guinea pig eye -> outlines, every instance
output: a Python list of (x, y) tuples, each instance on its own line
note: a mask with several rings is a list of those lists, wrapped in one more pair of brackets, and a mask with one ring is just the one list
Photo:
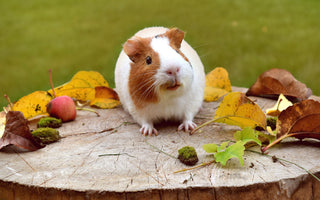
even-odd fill
[(146, 64), (148, 65), (152, 64), (152, 58), (149, 56), (147, 56), (146, 59)]

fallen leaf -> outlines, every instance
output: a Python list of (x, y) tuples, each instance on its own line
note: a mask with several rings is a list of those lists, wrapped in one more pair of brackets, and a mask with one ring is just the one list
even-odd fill
[(216, 68), (206, 75), (205, 80), (206, 85), (204, 91), (204, 100), (209, 102), (214, 101), (216, 101), (221, 97), (225, 95), (230, 92), (232, 92), (230, 80), (229, 79), (227, 70), (221, 67)]
[(277, 137), (280, 137), (286, 134), (297, 134), (293, 137), (296, 137), (302, 139), (306, 137), (310, 137), (320, 139), (320, 102), (312, 100), (305, 100), (301, 102), (293, 105), (282, 112), (279, 116), (277, 122)]
[(214, 154), (215, 160), (216, 162), (220, 162), (223, 166), (225, 166), (227, 161), (232, 158), (236, 158), (239, 159), (241, 166), (243, 166), (243, 157), (245, 148), (244, 146), (244, 142), (242, 141), (237, 141), (236, 143), (229, 146), (223, 151), (219, 151), (218, 149), (218, 152)]
[(47, 115), (46, 106), (53, 98), (48, 92), (42, 91), (37, 91), (25, 96), (20, 99), (15, 103), (14, 104), (12, 108), (12, 111), (21, 111), (26, 119), (29, 119), (36, 116), (41, 115)]
[(217, 152), (218, 148), (217, 150), (218, 146), (216, 144), (212, 143), (208, 144), (205, 144), (202, 146), (204, 150), (208, 153), (213, 153)]
[(228, 141), (224, 142), (219, 145), (213, 143), (209, 144), (205, 144), (203, 145), (203, 149), (208, 153), (213, 153), (216, 162), (220, 162), (224, 167), (226, 164), (226, 162), (232, 158), (238, 158), (240, 162), (241, 166), (243, 166), (243, 156), (245, 148), (245, 142), (241, 141), (237, 141), (236, 143), (229, 146), (228, 146), (230, 142)]
[(44, 147), (35, 141), (30, 131), (27, 120), (23, 116), (22, 112), (18, 111), (9, 111), (6, 115), (6, 121), (5, 130), (3, 135), (0, 140), (0, 149), (11, 144), (21, 148), (26, 149), (32, 151), (34, 151)]
[(284, 94), (288, 99), (294, 102), (300, 101), (306, 99), (312, 95), (311, 89), (307, 88), (305, 84), (302, 83), (295, 79), (293, 75), (288, 71), (283, 69), (273, 68), (263, 73), (259, 76), (257, 80), (249, 89), (246, 94), (248, 96), (257, 96), (275, 99), (277, 99), (280, 94)]
[(219, 152), (224, 151), (227, 147), (229, 145), (230, 141), (226, 141), (222, 143), (218, 146), (217, 147), (217, 151)]
[(249, 127), (247, 127), (240, 131), (237, 131), (234, 135), (234, 139), (237, 141), (242, 141), (246, 144), (248, 142), (254, 142), (261, 146), (261, 142), (258, 138), (259, 132)]
[(294, 104), (294, 105), (287, 108), (286, 110), (282, 111), (278, 118), (276, 127), (277, 133), (277, 139), (261, 150), (264, 152), (272, 146), (279, 142), (288, 137), (295, 137), (299, 139), (312, 138), (320, 140), (320, 102), (312, 100), (304, 100), (299, 103)]
[(90, 106), (98, 107), (99, 108), (108, 109), (113, 108), (120, 104), (119, 98), (117, 94), (113, 89), (103, 86), (97, 86), (99, 87), (95, 87), (95, 98), (90, 102)]
[[(109, 87), (108, 83), (100, 73), (95, 71), (78, 71), (69, 82), (63, 85), (56, 88), (54, 88), (56, 95), (57, 96), (61, 96), (65, 95), (78, 100), (83, 101), (91, 101), (95, 99), (95, 87), (100, 86)], [(52, 93), (52, 90), (47, 91), (51, 93)]]
[(232, 92), (225, 96), (215, 113), (214, 120), (216, 122), (225, 123), (231, 125), (236, 125), (242, 128), (249, 127), (253, 128), (258, 127), (262, 127), (264, 130), (266, 126), (266, 117), (260, 107), (248, 98), (242, 93), (238, 92)]
[(266, 114), (272, 116), (277, 116), (284, 110), (290, 106), (294, 105), (282, 94), (280, 94), (280, 95), (277, 102), (273, 107), (266, 110)]

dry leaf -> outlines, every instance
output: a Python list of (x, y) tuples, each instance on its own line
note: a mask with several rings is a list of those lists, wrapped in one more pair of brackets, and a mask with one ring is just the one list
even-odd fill
[(259, 106), (252, 101), (248, 98), (242, 93), (238, 92), (232, 92), (224, 97), (217, 110), (213, 119), (217, 122), (224, 123), (231, 125), (236, 125), (242, 128), (249, 127), (254, 128), (258, 126), (265, 129), (266, 125), (266, 117), (264, 113)]
[[(67, 83), (61, 86), (54, 89), (56, 94), (56, 96), (61, 96), (65, 95), (78, 100), (83, 101), (88, 101), (86, 100), (92, 101), (95, 97), (95, 87), (100, 86), (109, 87), (108, 83), (100, 73), (93, 71), (78, 71), (73, 77), (70, 82)], [(52, 90), (47, 91), (52, 93)]]
[(302, 139), (306, 137), (320, 139), (320, 102), (312, 100), (305, 100), (301, 102), (293, 105), (282, 112), (279, 116), (277, 122), (277, 137), (280, 137), (286, 134), (297, 134), (293, 137), (296, 137)]
[(23, 116), (22, 112), (18, 111), (9, 111), (6, 115), (6, 122), (4, 134), (0, 140), (0, 149), (1, 149), (6, 146), (11, 144), (21, 148), (26, 149), (32, 151), (34, 151), (44, 147), (35, 141), (30, 131), (27, 120)]
[(257, 96), (275, 99), (277, 99), (281, 93), (285, 95), (288, 99), (294, 102), (304, 100), (312, 95), (311, 89), (307, 88), (306, 85), (296, 80), (292, 74), (288, 70), (274, 68), (267, 71), (260, 75), (257, 80), (249, 89), (246, 94), (248, 96)]
[(37, 91), (25, 96), (20, 99), (13, 105), (12, 110), (13, 111), (21, 111), (27, 120), (28, 119), (40, 115), (45, 115), (47, 114), (46, 110), (46, 106), (53, 98), (48, 92), (42, 91)]
[(309, 138), (320, 139), (320, 102), (312, 100), (305, 100), (288, 107), (286, 110), (282, 111), (278, 118), (277, 123), (277, 140), (271, 143), (266, 147), (261, 150), (264, 152), (272, 146), (279, 142), (288, 137), (295, 137), (299, 139)]
[(98, 107), (99, 108), (108, 109), (113, 108), (120, 104), (119, 98), (116, 92), (112, 89), (107, 87), (101, 86), (95, 88), (95, 99), (91, 101), (90, 106)]
[(277, 102), (273, 107), (266, 110), (266, 114), (272, 116), (277, 116), (284, 110), (289, 107), (293, 105), (283, 94), (280, 94), (280, 95)]
[(231, 86), (230, 79), (229, 81), (228, 73), (225, 69), (221, 67), (217, 67), (209, 73), (207, 74), (205, 79), (206, 85), (204, 92), (204, 100), (209, 102), (213, 101), (217, 101), (219, 98), (232, 91)]

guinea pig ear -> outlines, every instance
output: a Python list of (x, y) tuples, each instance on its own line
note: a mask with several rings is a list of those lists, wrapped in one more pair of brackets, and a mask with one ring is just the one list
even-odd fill
[(142, 39), (138, 37), (134, 37), (131, 39), (127, 40), (127, 42), (123, 45), (123, 49), (132, 62), (137, 62), (138, 58), (142, 55), (143, 51), (143, 44), (141, 40)]
[(183, 40), (184, 36), (184, 32), (177, 28), (173, 28), (169, 30), (165, 33), (165, 34), (168, 38), (170, 42), (170, 46), (171, 45), (177, 48), (178, 49), (180, 49), (182, 40)]

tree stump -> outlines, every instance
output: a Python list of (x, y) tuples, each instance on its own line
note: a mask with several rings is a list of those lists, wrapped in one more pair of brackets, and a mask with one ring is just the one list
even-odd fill
[[(230, 159), (225, 167), (216, 163), (192, 170), (178, 173), (174, 172), (188, 167), (168, 154), (178, 157), (178, 149), (188, 145), (195, 147), (199, 157), (198, 164), (214, 159), (202, 149), (202, 144), (213, 143), (219, 143), (232, 138), (235, 131), (241, 130), (237, 127), (218, 123), (211, 124), (193, 135), (177, 130), (178, 123), (163, 123), (156, 126), (159, 131), (159, 136), (144, 137), (139, 132), (140, 126), (120, 107), (108, 110), (97, 109), (101, 116), (97, 117), (94, 113), (79, 111), (75, 121), (66, 123), (59, 129), (62, 139), (58, 142), (48, 145), (44, 148), (33, 152), (14, 152), (7, 147), (5, 151), (0, 151), (0, 199), (137, 199), (228, 199), (320, 199), (320, 183), (305, 171), (293, 164), (278, 160), (274, 160), (268, 156), (246, 151), (244, 157), (244, 166), (242, 167), (237, 159)], [(318, 176), (320, 175), (320, 142), (310, 139), (302, 141), (294, 139), (288, 139), (270, 149), (269, 154), (296, 163)], [(195, 119), (196, 124), (200, 124), (213, 117), (220, 102), (204, 103), (203, 108)], [(250, 97), (264, 110), (274, 105), (276, 101), (255, 97)], [(246, 89), (233, 87), (234, 91), (246, 92)], [(252, 148), (259, 152), (259, 147)], [(36, 126), (31, 124), (31, 129)], [(318, 100), (318, 97), (311, 97)]]

